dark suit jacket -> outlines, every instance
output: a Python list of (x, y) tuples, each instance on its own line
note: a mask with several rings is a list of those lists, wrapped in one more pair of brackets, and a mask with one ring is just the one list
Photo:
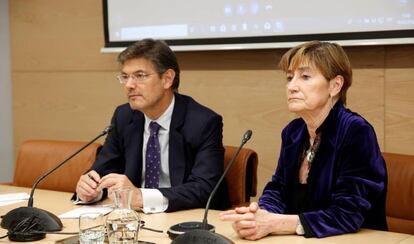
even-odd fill
[(298, 179), (297, 170), (300, 164), (301, 144), (308, 133), (306, 125), (301, 118), (293, 120), (282, 132), (282, 143), (280, 156), (277, 169), (271, 181), (267, 184), (259, 201), (259, 205), (270, 212), (281, 213), (300, 214), (301, 219), (311, 232), (304, 235), (322, 237), (344, 233), (355, 232), (362, 227), (383, 230), (387, 229), (385, 214), (385, 204), (387, 184), (387, 175), (385, 163), (379, 148), (374, 130), (370, 124), (360, 116), (345, 108), (341, 102), (337, 102), (320, 128), (322, 132), (320, 145), (313, 162), (309, 174), (309, 179), (314, 179), (308, 182), (308, 202), (306, 211), (302, 213), (293, 213), (289, 210), (292, 198), (290, 190)]
[[(211, 192), (223, 172), (224, 149), (222, 143), (222, 117), (211, 110), (199, 104), (190, 97), (175, 93), (175, 104), (170, 125), (169, 144), (169, 168), (171, 184), (171, 188), (160, 188), (161, 193), (169, 200), (168, 211), (204, 207)], [(132, 110), (128, 103), (120, 106), (115, 110), (112, 120), (113, 130), (108, 136), (92, 168), (102, 176), (111, 173), (125, 174), (136, 187), (141, 187), (143, 159), (142, 155), (144, 126), (145, 118), (142, 112)], [(223, 184), (212, 203), (212, 207), (218, 209), (228, 208), (229, 204), (226, 185)]]

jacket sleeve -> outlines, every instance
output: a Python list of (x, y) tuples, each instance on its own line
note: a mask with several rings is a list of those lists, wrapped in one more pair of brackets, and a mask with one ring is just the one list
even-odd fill
[[(121, 161), (122, 155), (121, 151), (117, 143), (119, 139), (118, 140), (118, 135), (116, 119), (117, 109), (114, 114), (111, 120), (111, 124), (113, 128), (108, 134), (105, 140), (103, 147), (98, 154), (95, 161), (91, 167), (86, 173), (92, 170), (94, 170), (101, 176), (105, 175), (112, 172), (122, 172), (122, 167), (118, 164), (111, 163), (117, 161)], [(105, 199), (107, 196), (107, 191), (105, 188), (101, 200)], [(71, 200), (76, 201), (77, 197), (76, 191), (72, 196)]]
[(205, 207), (208, 197), (218, 181), (223, 171), (224, 150), (222, 142), (222, 131), (223, 125), (221, 116), (216, 115), (203, 122), (199, 130), (192, 130), (192, 143), (183, 138), (184, 142), (179, 142), (184, 144), (186, 157), (186, 164), (188, 175), (185, 175), (182, 183), (168, 188), (159, 188), (161, 192), (169, 201), (167, 212), (175, 211), (184, 209)]
[(368, 211), (374, 202), (379, 200), (386, 187), (386, 172), (385, 163), (382, 157), (373, 128), (368, 123), (356, 123), (347, 129), (350, 130), (343, 139), (342, 150), (337, 151), (338, 176), (333, 187), (330, 204), (327, 208), (316, 211), (308, 212), (303, 213), (304, 219), (317, 237), (322, 237), (339, 234), (355, 232), (360, 229), (364, 221), (364, 212)]
[(115, 111), (113, 116), (111, 120), (111, 124), (113, 128), (107, 136), (103, 146), (96, 159), (91, 169), (96, 171), (102, 176), (111, 173), (122, 173), (124, 170), (124, 164), (120, 164), (119, 162), (124, 162), (124, 154), (123, 150), (121, 146), (121, 137), (119, 136), (121, 133), (121, 129), (118, 122), (119, 106)]

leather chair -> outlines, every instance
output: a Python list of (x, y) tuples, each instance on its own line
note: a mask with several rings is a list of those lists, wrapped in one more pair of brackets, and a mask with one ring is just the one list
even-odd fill
[[(258, 157), (256, 152), (252, 150), (247, 148), (243, 148), (240, 152), (235, 161), (227, 173), (226, 178), (229, 194), (230, 201), (233, 207), (240, 206), (247, 206), (250, 202), (250, 197), (256, 196), (257, 192), (257, 175)], [(225, 152), (224, 167), (226, 168), (229, 162), (237, 149), (237, 147), (229, 146), (224, 146)]]
[(383, 156), (386, 162), (388, 174), (388, 187), (386, 207), (387, 223), (388, 223), (389, 231), (414, 234), (414, 155), (406, 155), (391, 153), (385, 153), (384, 151)]
[[(13, 186), (32, 187), (38, 178), (85, 145), (87, 142), (60, 141), (43, 140), (28, 140), (21, 145), (16, 163)], [(95, 160), (97, 154), (102, 146), (97, 143), (93, 143), (54, 172), (45, 178), (38, 186), (38, 188), (60, 191), (71, 192), (75, 192), (77, 182), (80, 176), (87, 171)]]

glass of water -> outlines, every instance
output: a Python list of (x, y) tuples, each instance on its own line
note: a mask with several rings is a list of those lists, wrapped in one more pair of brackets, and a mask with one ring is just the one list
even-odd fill
[(105, 223), (103, 215), (99, 213), (85, 213), (80, 215), (79, 220), (79, 242), (82, 244), (102, 244), (104, 243), (105, 233)]

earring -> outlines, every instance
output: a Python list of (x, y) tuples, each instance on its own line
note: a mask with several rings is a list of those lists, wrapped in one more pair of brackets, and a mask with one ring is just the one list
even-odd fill
[(334, 105), (333, 103), (333, 99), (331, 95), (332, 94), (329, 94), (330, 102), (330, 109), (333, 109)]

